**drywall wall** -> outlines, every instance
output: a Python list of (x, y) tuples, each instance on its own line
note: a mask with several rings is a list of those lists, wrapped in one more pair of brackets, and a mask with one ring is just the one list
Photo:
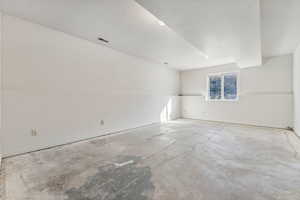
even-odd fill
[(294, 129), (297, 134), (300, 135), (300, 45), (296, 50), (294, 54), (293, 73), (293, 78), (294, 96)]
[(3, 149), (2, 144), (3, 141), (2, 136), (2, 14), (0, 11), (0, 172), (1, 170), (2, 153), (2, 147)]
[[(264, 59), (262, 66), (240, 69), (234, 64), (227, 65), (197, 70), (185, 71), (180, 73), (181, 77), (182, 109), (182, 117), (187, 118), (208, 120), (247, 124), (283, 128), (293, 126), (293, 112), (292, 75), (292, 55), (286, 55), (284, 56), (268, 58)], [(226, 101), (219, 102), (211, 101), (206, 101), (207, 89), (207, 75), (211, 73), (224, 72), (234, 72), (239, 72), (239, 101), (228, 102)]]
[[(179, 111), (178, 97), (179, 87), (179, 73), (162, 65), (154, 64), (113, 50), (104, 46), (95, 44), (39, 25), (10, 16), (3, 15), (3, 132), (4, 156), (8, 156), (101, 135), (116, 131), (132, 128), (178, 117)], [(105, 124), (100, 124), (103, 119)]]

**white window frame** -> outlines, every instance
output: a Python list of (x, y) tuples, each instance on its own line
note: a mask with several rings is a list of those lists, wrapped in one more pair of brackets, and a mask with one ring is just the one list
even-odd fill
[[(225, 101), (234, 102), (239, 101), (239, 72), (224, 72), (220, 73), (211, 73), (207, 75), (207, 93), (206, 100), (209, 101)], [(236, 99), (225, 99), (224, 96), (224, 76), (228, 75), (232, 75), (232, 74), (236, 75), (237, 81), (237, 95)], [(221, 78), (221, 99), (211, 99), (210, 96), (210, 77), (212, 77), (213, 76), (220, 76)]]

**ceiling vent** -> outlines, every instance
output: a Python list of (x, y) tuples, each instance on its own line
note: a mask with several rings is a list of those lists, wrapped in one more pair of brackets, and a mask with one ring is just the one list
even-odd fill
[(104, 38), (99, 37), (98, 40), (105, 43), (109, 43), (109, 41), (104, 39)]

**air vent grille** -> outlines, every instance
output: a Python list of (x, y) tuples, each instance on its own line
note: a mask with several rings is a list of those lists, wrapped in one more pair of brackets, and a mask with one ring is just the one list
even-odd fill
[(109, 43), (109, 41), (103, 38), (99, 37), (98, 40), (105, 43)]

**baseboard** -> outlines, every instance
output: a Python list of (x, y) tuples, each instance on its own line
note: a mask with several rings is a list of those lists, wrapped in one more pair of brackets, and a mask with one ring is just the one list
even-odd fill
[(152, 123), (151, 123), (135, 127), (131, 128), (114, 131), (108, 132), (105, 134), (93, 137), (85, 138), (86, 139), (77, 140), (70, 142), (65, 143), (58, 145), (51, 146), (35, 150), (22, 153), (19, 153), (6, 156), (2, 157), (2, 159), (5, 159), (19, 156), (27, 154), (51, 149), (68, 145), (74, 144), (91, 140), (99, 138), (99, 139), (102, 138), (113, 136), (121, 135), (133, 130), (141, 128), (149, 127), (158, 124), (160, 124), (160, 122), (154, 122)]
[(194, 120), (205, 121), (207, 122), (222, 123), (236, 125), (240, 125), (254, 127), (264, 128), (279, 129), (284, 130), (288, 130), (288, 128), (276, 127), (268, 126), (258, 125), (252, 124), (242, 123), (238, 123), (223, 121), (218, 121), (210, 120), (200, 119), (186, 118), (182, 118), (180, 119)]

